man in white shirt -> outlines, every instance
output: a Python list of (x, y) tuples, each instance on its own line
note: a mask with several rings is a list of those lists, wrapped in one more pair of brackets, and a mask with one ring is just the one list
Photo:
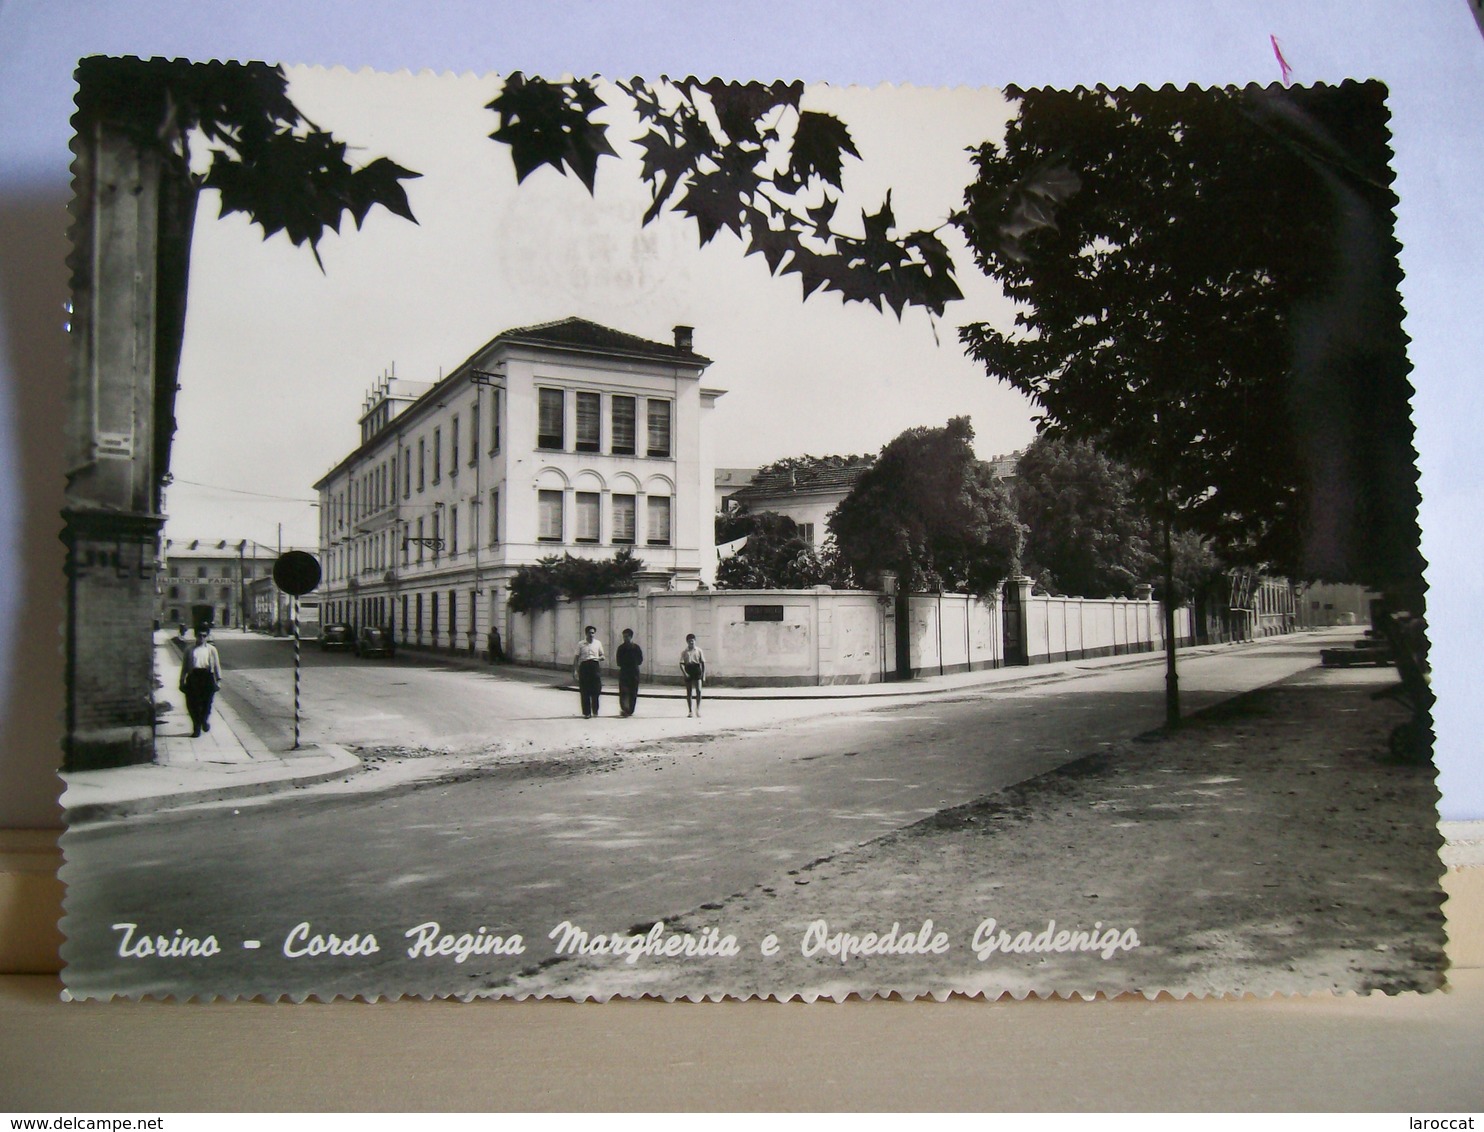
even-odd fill
[(596, 627), (589, 625), (584, 630), (585, 638), (579, 645), (573, 662), (573, 675), (579, 686), (584, 719), (598, 716), (602, 681), (601, 674), (606, 655), (602, 644), (596, 635)]

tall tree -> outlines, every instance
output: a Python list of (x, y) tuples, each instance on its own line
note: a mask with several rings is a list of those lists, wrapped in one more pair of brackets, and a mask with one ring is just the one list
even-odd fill
[[(987, 371), (1033, 398), (1047, 432), (1087, 441), (1140, 472), (1145, 505), (1155, 519), (1168, 594), (1180, 529), (1205, 535), (1225, 558), (1298, 574), (1369, 582), (1419, 577), (1405, 359), (1391, 234), (1384, 104), (1378, 83), (1306, 90), (1014, 91), (1019, 107), (1002, 146), (986, 142), (975, 155), (978, 175), (957, 218), (979, 265), (1020, 306), (1014, 333), (981, 323), (962, 328), (961, 338)], [(1179, 721), (1172, 603), (1166, 604), (1167, 717)]]
[(1018, 458), (1010, 490), (1020, 520), (1026, 529), (1024, 572), (1062, 593), (1094, 598), (1132, 595), (1136, 586), (1149, 580), (1159, 566), (1153, 549), (1149, 519), (1136, 498), (1134, 473), (1100, 453), (1089, 443), (1041, 435)]
[(993, 476), (990, 466), (976, 457), (972, 448), (973, 430), (968, 417), (957, 417), (941, 428), (910, 428), (890, 442), (830, 516), (828, 525), (842, 559), (860, 579), (891, 570), (897, 574), (897, 671), (907, 671), (907, 595), (915, 589), (942, 587), (983, 596), (995, 594), (1005, 579), (1019, 572), (1023, 531), (1004, 486)]

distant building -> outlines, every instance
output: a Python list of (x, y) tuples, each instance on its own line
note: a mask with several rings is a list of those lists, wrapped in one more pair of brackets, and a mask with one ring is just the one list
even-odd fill
[(247, 589), (256, 579), (269, 578), (279, 552), (249, 540), (200, 540), (182, 541), (164, 540), (156, 588), (156, 627), (195, 626), (204, 624), (222, 628), (241, 627), (250, 622), (252, 606)]
[[(248, 618), (247, 627), (253, 630), (277, 634), (286, 634), (292, 632), (294, 609), (291, 596), (278, 589), (270, 574), (265, 574), (247, 582)], [(298, 601), (298, 617), (301, 637), (318, 637), (320, 624), (319, 615), (320, 604), (318, 593), (311, 593)]]
[(1310, 583), (1298, 587), (1296, 596), (1298, 623), (1302, 628), (1313, 628), (1354, 625), (1368, 628), (1371, 624), (1371, 603), (1381, 598), (1382, 594), (1360, 585), (1348, 584)]
[(498, 334), (435, 384), (384, 380), (370, 392), (361, 410), (361, 443), (315, 485), (320, 500), (321, 620), (387, 625), (404, 644), (478, 652), (492, 624), (504, 630), (507, 583), (516, 570), (553, 554), (604, 559), (628, 548), (678, 590), (714, 580), (714, 478), (708, 417), (722, 391), (701, 386), (701, 377), (711, 361), (693, 350), (691, 327), (675, 327), (672, 343), (654, 342), (581, 319), (568, 319)]
[(874, 462), (874, 457), (810, 457), (806, 456), (779, 462), (760, 471), (748, 485), (732, 493), (728, 498), (728, 506), (744, 506), (752, 512), (774, 512), (792, 519), (798, 524), (801, 536), (811, 543), (823, 543), (827, 533), (827, 520), (830, 513), (851, 491), (859, 479)]
[(714, 471), (715, 499), (715, 511), (719, 513), (725, 510), (728, 497), (750, 484), (757, 472), (756, 468), (718, 468)]
[[(818, 545), (826, 539), (829, 514), (850, 494), (859, 478), (874, 464), (874, 456), (802, 456), (780, 461), (754, 473), (749, 482), (724, 496), (720, 510), (743, 505), (752, 512), (770, 511), (794, 519), (806, 541)], [(994, 457), (987, 462), (997, 479), (1013, 480), (1020, 452)], [(722, 495), (720, 469), (718, 471), (718, 495)]]

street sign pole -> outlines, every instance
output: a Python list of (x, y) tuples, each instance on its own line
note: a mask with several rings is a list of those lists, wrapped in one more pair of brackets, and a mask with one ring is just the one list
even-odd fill
[(274, 565), (273, 576), (276, 586), (291, 597), (291, 617), (294, 648), (294, 733), (293, 750), (300, 748), (300, 711), (301, 655), (299, 597), (315, 589), (321, 578), (321, 569), (316, 559), (305, 551), (291, 551), (281, 555)]
[(291, 613), (294, 648), (294, 740), (292, 749), (298, 750), (300, 746), (300, 707), (301, 653), (299, 609), (299, 597), (294, 595), (291, 599)]

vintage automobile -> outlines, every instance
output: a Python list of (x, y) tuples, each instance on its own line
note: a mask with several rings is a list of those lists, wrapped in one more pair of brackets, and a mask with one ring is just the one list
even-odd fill
[(387, 628), (374, 626), (367, 626), (360, 629), (355, 645), (355, 651), (358, 656), (365, 658), (380, 656), (390, 659), (395, 656), (395, 647), (392, 635)]
[(352, 649), (354, 642), (354, 635), (351, 625), (340, 623), (331, 623), (323, 626), (320, 635), (320, 647), (322, 651), (348, 651)]

